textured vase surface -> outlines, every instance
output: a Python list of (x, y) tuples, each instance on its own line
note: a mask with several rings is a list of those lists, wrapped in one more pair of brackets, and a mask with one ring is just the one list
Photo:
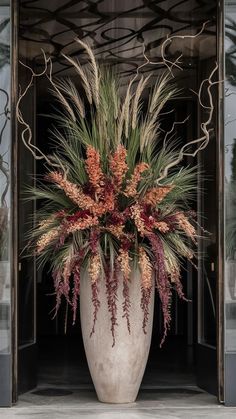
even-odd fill
[(115, 345), (113, 346), (113, 339), (111, 333), (110, 313), (108, 311), (105, 280), (99, 281), (99, 298), (101, 305), (98, 312), (95, 329), (95, 333), (90, 337), (93, 321), (93, 311), (91, 285), (88, 277), (84, 274), (81, 281), (80, 304), (80, 310), (82, 333), (88, 365), (98, 398), (101, 402), (112, 403), (130, 403), (135, 401), (138, 393), (145, 369), (149, 353), (151, 340), (153, 319), (154, 303), (154, 286), (152, 290), (149, 308), (149, 316), (145, 335), (142, 330), (143, 318), (143, 312), (140, 306), (141, 297), (140, 274), (138, 270), (132, 272), (129, 290), (131, 306), (130, 311), (130, 317), (131, 333), (129, 334), (125, 318), (122, 318), (123, 314), (122, 306), (123, 300), (123, 286), (122, 279), (119, 283), (117, 295), (117, 321), (118, 325), (115, 331)]

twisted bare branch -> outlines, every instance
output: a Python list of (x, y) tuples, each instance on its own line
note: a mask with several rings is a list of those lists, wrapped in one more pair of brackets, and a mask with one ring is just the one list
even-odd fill
[(169, 135), (173, 133), (175, 129), (176, 125), (180, 125), (184, 124), (188, 120), (190, 116), (189, 115), (182, 121), (177, 121), (173, 122), (172, 127), (170, 130), (165, 133), (165, 136), (163, 142), (163, 147), (165, 147), (167, 139), (168, 139)]
[(182, 67), (178, 64), (180, 64), (180, 59), (182, 58), (182, 54), (181, 53), (174, 62), (171, 61), (166, 58), (166, 47), (172, 43), (174, 39), (194, 39), (201, 35), (205, 29), (206, 25), (209, 23), (209, 19), (208, 21), (204, 22), (199, 32), (198, 32), (194, 35), (175, 35), (169, 36), (168, 34), (166, 39), (163, 43), (161, 47), (161, 54), (163, 62), (168, 69), (172, 76), (174, 77), (173, 75), (172, 68), (175, 67), (181, 70), (182, 70)]
[(26, 148), (30, 151), (33, 156), (35, 160), (41, 160), (45, 159), (48, 164), (52, 166), (59, 167), (59, 165), (55, 163), (47, 156), (35, 145), (32, 142), (32, 131), (30, 125), (26, 121), (23, 116), (20, 108), (22, 101), (27, 94), (31, 86), (33, 85), (34, 79), (42, 76), (46, 74), (50, 58), (47, 58), (45, 53), (42, 49), (44, 60), (44, 69), (39, 73), (34, 72), (32, 68), (24, 63), (20, 61), (20, 64), (29, 70), (31, 74), (30, 80), (22, 92), (20, 87), (19, 91), (19, 95), (18, 100), (16, 104), (16, 116), (18, 121), (23, 128), (21, 135), (21, 138)]
[(184, 54), (180, 54), (175, 60), (176, 61), (171, 61), (166, 58), (166, 47), (172, 43), (174, 39), (193, 39), (198, 37), (204, 32), (205, 28), (210, 21), (209, 20), (205, 22), (204, 22), (199, 32), (198, 32), (194, 35), (175, 35), (169, 36), (168, 34), (166, 38), (164, 41), (161, 46), (161, 58), (163, 58), (159, 61), (152, 61), (147, 57), (146, 52), (145, 44), (144, 43), (142, 44), (143, 48), (143, 55), (146, 61), (146, 62), (139, 67), (138, 66), (138, 70), (144, 66), (148, 64), (155, 65), (165, 65), (172, 76), (173, 78), (174, 76), (172, 71), (173, 67), (180, 69), (178, 70), (183, 70), (180, 64), (181, 64), (180, 60)]
[[(208, 117), (205, 122), (202, 122), (200, 127), (203, 134), (202, 136), (196, 139), (189, 141), (185, 144), (184, 144), (179, 153), (177, 158), (167, 165), (163, 170), (160, 176), (156, 181), (157, 184), (160, 185), (160, 182), (166, 178), (170, 169), (175, 166), (179, 164), (185, 156), (195, 157), (199, 151), (205, 149), (209, 142), (210, 138), (210, 133), (213, 129), (208, 128), (212, 121), (214, 109), (213, 99), (211, 89), (215, 84), (218, 84), (223, 81), (217, 81), (213, 82), (212, 79), (214, 75), (218, 69), (218, 65), (217, 63), (208, 78), (203, 80), (200, 86), (199, 91), (197, 94), (199, 101), (200, 106), (205, 109), (207, 108), (209, 111)], [(202, 87), (204, 83), (208, 83), (207, 91), (209, 102), (209, 106), (203, 105), (202, 98)], [(192, 152), (184, 151), (189, 149), (189, 147), (197, 144), (197, 148)]]

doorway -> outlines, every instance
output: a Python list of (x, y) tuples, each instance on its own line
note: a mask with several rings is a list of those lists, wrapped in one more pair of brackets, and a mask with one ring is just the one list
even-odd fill
[[(20, 355), (21, 368), (19, 376), (19, 393), (23, 394), (28, 390), (37, 385), (37, 389), (30, 394), (41, 396), (63, 394), (73, 392), (75, 388), (82, 391), (86, 389), (90, 392), (94, 391), (84, 352), (79, 320), (74, 327), (69, 316), (66, 335), (65, 332), (65, 320), (66, 306), (62, 306), (58, 316), (53, 321), (50, 313), (55, 303), (55, 297), (53, 293), (53, 285), (50, 273), (47, 266), (42, 269), (35, 269), (32, 276), (32, 260), (23, 259), (21, 263), (26, 268), (22, 272), (29, 270), (27, 280), (34, 278), (35, 284), (32, 288), (31, 298), (35, 299), (37, 325), (35, 337), (31, 355), (20, 346)], [(159, 348), (162, 332), (162, 319), (159, 301), (156, 301), (156, 309), (152, 343), (148, 364), (142, 385), (142, 391), (164, 391), (191, 395), (201, 391), (199, 385), (204, 388), (205, 376), (202, 383), (198, 365), (199, 359), (197, 335), (197, 328), (198, 292), (199, 292), (197, 271), (189, 264), (183, 268), (183, 279), (186, 296), (193, 301), (188, 303), (180, 301), (176, 295), (173, 302), (172, 325), (168, 338), (163, 348)], [(35, 131), (36, 145), (46, 153), (50, 148), (48, 137), (51, 120), (44, 115), (50, 115), (54, 104), (48, 92), (48, 87), (43, 79), (35, 88), (36, 104), (36, 118)], [(184, 97), (176, 100), (168, 106), (176, 111), (165, 120), (165, 124), (172, 125), (173, 119), (182, 120), (187, 113), (195, 114), (196, 104), (191, 98)], [(212, 350), (214, 351), (216, 323), (214, 312), (215, 304), (212, 310), (212, 285), (206, 285), (211, 286), (209, 295), (209, 287), (205, 291), (205, 296), (211, 304), (207, 313), (206, 326), (211, 333), (208, 337), (211, 339)], [(216, 364), (213, 365), (209, 382), (205, 386), (207, 390), (216, 394), (217, 389)], [(177, 135), (184, 138), (193, 136), (197, 121), (179, 129)], [(26, 300), (20, 306), (25, 309), (19, 320), (20, 324), (27, 322)], [(22, 200), (21, 204), (25, 219), (29, 216), (32, 206), (26, 207)], [(44, 172), (44, 165), (38, 164), (35, 168), (39, 180)], [(28, 181), (31, 173), (23, 166), (24, 175)], [(31, 357), (33, 361), (30, 368), (25, 367)], [(209, 179), (209, 188), (213, 189), (213, 182)], [(200, 204), (196, 195), (195, 208)], [(27, 291), (22, 287), (24, 298)], [(215, 284), (212, 272), (210, 279)], [(28, 154), (28, 162), (33, 158)], [(25, 227), (25, 223), (22, 221), (21, 225)], [(37, 346), (37, 355), (34, 353)], [(26, 370), (30, 373), (27, 377)], [(37, 211), (36, 207), (33, 211)]]
[[(179, 86), (184, 87), (184, 91), (178, 103), (173, 104), (175, 111), (174, 117), (178, 120), (179, 115), (194, 115), (190, 124), (179, 129), (182, 138), (190, 138), (195, 135), (201, 116), (196, 97), (189, 91), (190, 86), (195, 91), (214, 63), (216, 53), (215, 10), (215, 2), (208, 2), (202, 10), (191, 1), (182, 2), (182, 9), (177, 3), (161, 7), (149, 2), (144, 6), (143, 2), (137, 2), (137, 8), (133, 9), (130, 2), (119, 2), (119, 6), (115, 6), (113, 2), (103, 1), (99, 7), (88, 6), (85, 10), (80, 10), (77, 2), (67, 3), (56, 1), (49, 14), (44, 1), (37, 0), (32, 6), (26, 1), (20, 1), (19, 20), (20, 33), (19, 48), (20, 57), (26, 64), (39, 70), (42, 66), (40, 46), (53, 56), (55, 76), (71, 75), (60, 54), (68, 50), (74, 57), (78, 52), (71, 40), (75, 35), (83, 36), (95, 45), (98, 58), (118, 66), (125, 78), (131, 75), (143, 59), (141, 52), (143, 41), (151, 57), (157, 56), (159, 46), (169, 30), (180, 33), (191, 28), (194, 32), (210, 17), (211, 21), (206, 33), (207, 37), (212, 43), (212, 49), (207, 51), (202, 38), (202, 43), (192, 43), (189, 53), (186, 47), (184, 65), (185, 75), (178, 78)], [(172, 316), (173, 320), (170, 334), (163, 349), (159, 349), (161, 330), (160, 309), (157, 302), (153, 339), (149, 361), (142, 385), (144, 389), (157, 388), (166, 388), (189, 392), (194, 391), (201, 387), (212, 393), (217, 394), (216, 335), (216, 270), (217, 248), (217, 217), (216, 168), (212, 156), (216, 156), (216, 142), (212, 141), (205, 154), (200, 156), (198, 163), (207, 173), (204, 182), (199, 176), (199, 191), (203, 186), (204, 191), (196, 199), (196, 207), (201, 215), (200, 224), (212, 234), (208, 239), (199, 243), (199, 253), (206, 256), (200, 259), (198, 271), (194, 271), (190, 265), (183, 271), (186, 295), (192, 299), (192, 303), (186, 304), (175, 299)], [(29, 215), (37, 211), (34, 202), (20, 200), (19, 207), (20, 286), (19, 291), (19, 362), (18, 389), (20, 394), (39, 385), (36, 391), (69, 391), (72, 387), (93, 389), (83, 349), (79, 322), (73, 327), (69, 326), (64, 336), (64, 311), (63, 307), (58, 317), (51, 321), (49, 313), (53, 305), (53, 296), (48, 296), (52, 291), (49, 272), (45, 269), (37, 270), (35, 261), (23, 258), (21, 251), (25, 246), (25, 231), (29, 224)], [(33, 128), (34, 140), (45, 152), (48, 148), (48, 120), (42, 114), (48, 113), (52, 105), (48, 99), (47, 87), (44, 81), (39, 79), (30, 91), (22, 111), (27, 113), (28, 121)], [(28, 151), (20, 143), (20, 155), (23, 163), (20, 167), (19, 180), (20, 186), (34, 182), (32, 175), (43, 173), (43, 166), (35, 163)], [(19, 66), (19, 78), (22, 84), (27, 83), (28, 73)], [(186, 16), (183, 23), (179, 17)], [(207, 378), (205, 372), (207, 363), (208, 372)], [(171, 56), (175, 56), (175, 52), (170, 51)]]

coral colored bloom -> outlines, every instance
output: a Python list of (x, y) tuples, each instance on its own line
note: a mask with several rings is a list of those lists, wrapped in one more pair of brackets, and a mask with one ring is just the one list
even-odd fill
[(124, 233), (124, 225), (109, 225), (104, 228), (116, 237), (116, 238), (121, 239), (123, 237)]
[(88, 271), (92, 284), (97, 282), (98, 281), (101, 269), (101, 265), (100, 256), (97, 254), (93, 255), (90, 258), (89, 264)]
[(82, 188), (79, 186), (67, 180), (65, 176), (63, 176), (63, 174), (59, 172), (52, 172), (47, 175), (46, 179), (57, 184), (65, 193), (71, 200), (74, 203), (79, 207), (83, 209), (91, 209), (92, 212), (96, 208), (96, 204), (94, 200), (89, 196), (83, 193)]
[(94, 189), (97, 194), (100, 194), (102, 189), (104, 185), (104, 178), (100, 163), (100, 155), (98, 151), (93, 147), (92, 146), (88, 146), (86, 151), (87, 157), (85, 161), (86, 169), (86, 171), (88, 175), (90, 184), (92, 185)]
[(152, 283), (153, 269), (150, 259), (147, 254), (145, 250), (140, 245), (139, 250), (139, 260), (138, 262), (140, 267), (141, 275), (141, 280), (142, 288), (146, 289), (150, 289), (152, 287)]
[(137, 228), (142, 237), (144, 235), (146, 231), (146, 227), (144, 222), (142, 218), (142, 210), (139, 204), (135, 204), (130, 208), (131, 212), (131, 219), (132, 217), (134, 221)]
[(51, 224), (55, 221), (56, 216), (54, 214), (52, 215), (46, 219), (42, 220), (38, 223), (38, 228), (43, 230), (44, 229), (48, 228), (50, 225)]
[(119, 253), (118, 260), (119, 265), (120, 263), (120, 268), (125, 280), (127, 280), (130, 278), (131, 270), (130, 264), (131, 258), (129, 257), (129, 253), (128, 251), (121, 248)]
[(140, 246), (139, 249), (139, 259), (138, 261), (140, 269), (141, 275), (141, 306), (143, 313), (143, 329), (144, 333), (147, 333), (146, 328), (148, 323), (149, 315), (149, 307), (152, 287), (153, 269), (151, 262), (145, 250)]
[(50, 243), (58, 238), (59, 238), (61, 229), (59, 226), (53, 228), (46, 233), (41, 236), (38, 240), (36, 244), (36, 253), (38, 254), (42, 252)]
[(165, 233), (169, 231), (170, 229), (167, 223), (163, 221), (161, 221), (157, 222), (159, 221), (155, 222), (154, 227), (158, 229), (160, 232)]
[(114, 185), (116, 189), (116, 190), (120, 190), (122, 183), (127, 172), (128, 168), (126, 161), (127, 152), (124, 146), (123, 145), (119, 145), (116, 151), (110, 159), (110, 168), (112, 176), (114, 180)]
[(175, 215), (178, 222), (178, 225), (186, 234), (188, 236), (194, 241), (195, 241), (196, 235), (196, 231), (194, 227), (189, 221), (188, 219), (183, 212), (180, 212)]
[(112, 183), (107, 181), (106, 183), (105, 181), (104, 191), (104, 195), (103, 200), (100, 205), (103, 207), (105, 212), (109, 211), (110, 212), (114, 210), (115, 206), (115, 195), (114, 188), (112, 184)]
[(145, 195), (144, 196), (142, 201), (146, 204), (153, 206), (155, 206), (160, 203), (171, 190), (174, 187), (172, 186), (164, 186), (162, 187), (155, 187), (147, 191)]
[(65, 228), (65, 233), (67, 234), (72, 233), (79, 230), (83, 230), (89, 228), (90, 228), (99, 224), (98, 218), (95, 216), (87, 216), (87, 217), (83, 219), (79, 219), (76, 221), (72, 221), (68, 223), (66, 223)]
[(134, 172), (130, 180), (128, 180), (126, 188), (124, 194), (128, 197), (135, 197), (137, 194), (137, 188), (138, 184), (141, 179), (141, 174), (149, 168), (149, 165), (146, 163), (142, 162), (142, 163), (137, 164), (134, 170)]

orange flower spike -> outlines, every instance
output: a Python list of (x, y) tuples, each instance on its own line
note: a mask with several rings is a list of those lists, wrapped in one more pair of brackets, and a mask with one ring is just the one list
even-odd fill
[(113, 211), (115, 207), (115, 194), (114, 189), (112, 185), (106, 185), (104, 193), (104, 197), (102, 205), (105, 207), (106, 211)]
[(120, 263), (121, 272), (123, 273), (124, 279), (128, 281), (130, 277), (131, 272), (130, 263), (131, 257), (130, 259), (128, 250), (120, 249), (118, 258), (118, 262)]
[(83, 230), (99, 224), (99, 220), (98, 220), (97, 216), (87, 216), (86, 219), (78, 220), (69, 224), (65, 231), (67, 234), (72, 233), (79, 230)]
[(110, 159), (110, 169), (112, 173), (113, 179), (114, 177), (114, 182), (116, 189), (120, 189), (124, 178), (127, 172), (128, 168), (126, 161), (127, 152), (124, 146), (123, 145), (119, 145), (116, 151)]
[(121, 239), (124, 235), (125, 234), (123, 230), (124, 230), (124, 225), (111, 225), (107, 227), (106, 226), (106, 230), (113, 234), (116, 238)]
[(134, 172), (130, 179), (127, 183), (127, 184), (124, 194), (128, 197), (135, 197), (135, 196), (137, 193), (137, 186), (139, 182), (141, 179), (141, 174), (148, 169), (149, 169), (149, 165), (146, 163), (142, 162), (138, 164), (137, 164), (134, 170)]
[(160, 203), (173, 188), (173, 186), (164, 186), (162, 187), (155, 187), (147, 191), (142, 200), (145, 204), (149, 204), (150, 205), (155, 206)]
[(169, 231), (169, 227), (167, 223), (163, 221), (159, 221), (161, 222), (155, 222), (154, 227), (158, 229), (160, 232), (165, 233)]
[(94, 187), (95, 191), (99, 194), (104, 185), (104, 176), (101, 168), (100, 159), (100, 155), (98, 151), (93, 147), (88, 145), (86, 153), (87, 155), (87, 159), (85, 160), (86, 170), (89, 178), (90, 184)]
[(45, 229), (51, 225), (49, 224), (51, 224), (55, 221), (55, 217), (56, 216), (52, 215), (46, 219), (41, 220), (38, 225), (38, 229), (43, 229), (41, 230)]
[(147, 254), (145, 250), (140, 245), (139, 250), (139, 258), (138, 262), (140, 267), (141, 274), (141, 278), (142, 288), (145, 290), (150, 289), (152, 286), (152, 278), (153, 268), (150, 259)]
[(73, 202), (79, 207), (82, 209), (88, 209), (95, 214), (100, 211), (99, 205), (88, 195), (84, 193), (81, 187), (67, 180), (65, 176), (63, 176), (63, 174), (59, 172), (52, 172), (48, 174), (47, 179), (57, 184), (65, 193), (71, 200)]
[(46, 233), (41, 236), (38, 240), (36, 244), (36, 253), (38, 254), (42, 252), (45, 248), (47, 246), (54, 240), (58, 238), (59, 238), (60, 232), (60, 228), (59, 226), (53, 228)]
[(179, 227), (185, 232), (187, 236), (189, 236), (194, 242), (196, 239), (196, 231), (194, 227), (189, 221), (188, 219), (183, 212), (180, 212), (176, 214), (176, 219), (177, 217)]
[(145, 236), (144, 235), (146, 231), (145, 225), (143, 219), (142, 221), (141, 213), (141, 209), (139, 204), (134, 204), (134, 205), (130, 207), (131, 213), (131, 217), (132, 217), (134, 221), (138, 231), (140, 232), (141, 236)]
[(115, 204), (115, 196), (114, 191), (109, 191), (105, 190), (103, 200), (93, 206), (92, 211), (95, 215), (100, 216), (106, 213), (106, 212), (110, 212), (114, 210)]
[(101, 265), (100, 258), (98, 254), (97, 254), (90, 256), (90, 261), (88, 271), (92, 284), (96, 283), (98, 281), (101, 269)]

